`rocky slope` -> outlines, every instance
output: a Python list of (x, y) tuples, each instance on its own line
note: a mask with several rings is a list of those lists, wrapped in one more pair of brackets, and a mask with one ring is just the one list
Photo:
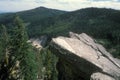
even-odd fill
[(48, 37), (44, 35), (45, 36), (42, 36), (38, 38), (32, 38), (27, 41), (30, 42), (32, 45), (33, 46), (38, 49), (42, 49), (47, 43), (48, 39)]
[(120, 65), (118, 64), (119, 60), (116, 61), (109, 52), (107, 52), (105, 48), (101, 45), (97, 43), (96, 42), (96, 41), (84, 33), (80, 34), (77, 34), (70, 32), (70, 37), (61, 37), (53, 38), (50, 44), (50, 50), (59, 57), (59, 62), (57, 63), (57, 67), (59, 74), (58, 73), (59, 80), (120, 80)]

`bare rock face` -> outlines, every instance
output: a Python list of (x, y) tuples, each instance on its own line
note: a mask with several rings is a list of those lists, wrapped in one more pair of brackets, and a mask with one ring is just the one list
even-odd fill
[(46, 45), (48, 38), (47, 36), (42, 36), (39, 38), (32, 38), (29, 40), (27, 41), (33, 44), (31, 45), (35, 47), (37, 47), (35, 48), (40, 49)]
[[(62, 72), (58, 73), (62, 75), (62, 74), (67, 75), (62, 78), (64, 79), (59, 79), (62, 80), (120, 80), (120, 67), (119, 60), (116, 61), (109, 52), (107, 52), (105, 48), (101, 45), (97, 43), (96, 42), (96, 41), (89, 36), (84, 33), (80, 34), (77, 34), (70, 32), (70, 38), (66, 37), (61, 37), (53, 38), (51, 42), (50, 47), (51, 47), (55, 50), (56, 50), (54, 53), (59, 56), (61, 63), (60, 65), (60, 61), (58, 65), (59, 67), (63, 65), (64, 69), (60, 68), (59, 69), (64, 70), (63, 74)], [(65, 74), (69, 74), (66, 71), (69, 71), (69, 73), (71, 75), (75, 74), (73, 75), (77, 76), (77, 79), (73, 78), (68, 78), (69, 75), (68, 75)], [(68, 68), (64, 67), (66, 66), (72, 69), (67, 70)], [(65, 62), (66, 64), (66, 65), (64, 64)]]

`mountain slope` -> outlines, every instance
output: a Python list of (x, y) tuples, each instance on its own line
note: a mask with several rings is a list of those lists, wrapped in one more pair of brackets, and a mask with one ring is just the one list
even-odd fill
[[(41, 7), (31, 10), (14, 13), (8, 14), (4, 14), (0, 15), (0, 24), (7, 24), (11, 22), (14, 15), (19, 15), (27, 24), (28, 26), (29, 24), (28, 31), (30, 34), (30, 36), (38, 35), (38, 36), (42, 34), (50, 34), (55, 36), (58, 35), (64, 35), (71, 31), (79, 33), (84, 32), (89, 34), (97, 38), (111, 38), (119, 36), (118, 37), (118, 41), (120, 37), (120, 36), (115, 34), (119, 34), (120, 32), (120, 11), (111, 9), (99, 8), (91, 8), (81, 9), (76, 11), (70, 12), (61, 11), (52, 9), (44, 8), (45, 7)], [(36, 33), (31, 33), (34, 32)], [(100, 34), (97, 34), (98, 33)]]
[[(119, 29), (120, 31), (119, 25), (120, 27), (119, 23), (120, 25), (120, 11), (110, 9), (106, 9), (102, 8), (101, 9), (97, 8), (85, 8), (87, 9), (83, 9), (76, 11), (72, 12), (61, 15), (60, 16), (56, 18), (55, 23), (56, 24), (57, 24), (59, 28), (59, 24), (62, 24), (60, 23), (65, 24), (63, 23), (68, 24), (70, 24), (68, 29), (76, 32), (80, 32), (79, 33), (84, 31), (88, 33), (88, 31), (95, 31), (96, 33), (95, 29), (100, 30), (102, 30), (98, 32), (101, 32), (106, 31), (112, 28)], [(102, 33), (101, 36), (103, 37)], [(61, 31), (63, 31), (62, 29)], [(106, 37), (105, 35), (104, 37)], [(53, 27), (54, 29), (54, 26)]]
[[(43, 7), (39, 7), (31, 10), (25, 11), (24, 11), (16, 13), (16, 14), (20, 16), (26, 21), (33, 21), (39, 19), (38, 20), (45, 18), (50, 17), (52, 17), (58, 15), (60, 15), (66, 12), (64, 11), (63, 11), (52, 9), (47, 8)], [(33, 19), (34, 19), (35, 20), (33, 20)]]
[(33, 22), (38, 21), (44, 18), (51, 17), (63, 14), (63, 13), (67, 13), (64, 11), (63, 11), (52, 9), (47, 8), (43, 7), (40, 7), (30, 10), (13, 13), (9, 13), (3, 14), (0, 15), (0, 24), (2, 24), (6, 23), (4, 24), (8, 23), (6, 24), (11, 23), (11, 20), (13, 20), (15, 15), (17, 15), (21, 17), (25, 22), (28, 22), (33, 23), (31, 22), (35, 23)]

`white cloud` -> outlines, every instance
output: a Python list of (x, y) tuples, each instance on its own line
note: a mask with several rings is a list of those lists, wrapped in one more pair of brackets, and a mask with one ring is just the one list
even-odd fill
[(87, 0), (56, 0), (59, 2), (70, 2), (68, 3), (75, 2), (80, 2), (89, 1)]
[(3, 1), (0, 1), (0, 11), (8, 11), (6, 12), (13, 11), (18, 11), (30, 9), (36, 7), (37, 7), (36, 1), (35, 3), (33, 0), (28, 0), (30, 1), (26, 0), (16, 1), (18, 0), (15, 1), (7, 0)]
[(69, 11), (74, 10), (75, 10), (88, 7), (96, 7), (105, 8), (103, 7), (109, 8), (120, 9), (120, 2), (117, 1), (119, 0), (98, 0), (100, 1), (96, 0), (97, 1), (93, 0), (95, 1), (89, 0), (51, 0), (53, 1), (47, 0), (49, 1), (42, 6), (44, 6), (52, 8), (60, 9), (65, 10), (71, 10)]
[(103, 7), (107, 8), (120, 9), (120, 2), (118, 2), (114, 0), (110, 1), (106, 1), (96, 2), (92, 2), (92, 5), (90, 6), (97, 7), (101, 7), (99, 8)]
[(0, 0), (0, 11), (18, 11), (31, 9), (36, 7), (43, 6), (50, 8), (65, 10), (69, 10), (68, 11), (84, 8), (89, 7), (105, 7), (109, 8), (120, 9), (120, 4), (119, 0), (98, 0), (100, 1), (96, 0)]

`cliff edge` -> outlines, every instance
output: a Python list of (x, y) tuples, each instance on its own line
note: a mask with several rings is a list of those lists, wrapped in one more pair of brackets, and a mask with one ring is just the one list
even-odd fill
[[(70, 37), (62, 37), (53, 38), (50, 44), (51, 49), (52, 47), (51, 51), (59, 57), (59, 61), (57, 65), (58, 67), (59, 74), (60, 79), (58, 80), (120, 80), (120, 65), (118, 63), (109, 52), (107, 52), (105, 48), (101, 45), (97, 43), (96, 42), (95, 40), (86, 34), (85, 33), (79, 34), (75, 34), (77, 33), (70, 32)], [(74, 74), (74, 77), (69, 77), (72, 76), (73, 76)]]

